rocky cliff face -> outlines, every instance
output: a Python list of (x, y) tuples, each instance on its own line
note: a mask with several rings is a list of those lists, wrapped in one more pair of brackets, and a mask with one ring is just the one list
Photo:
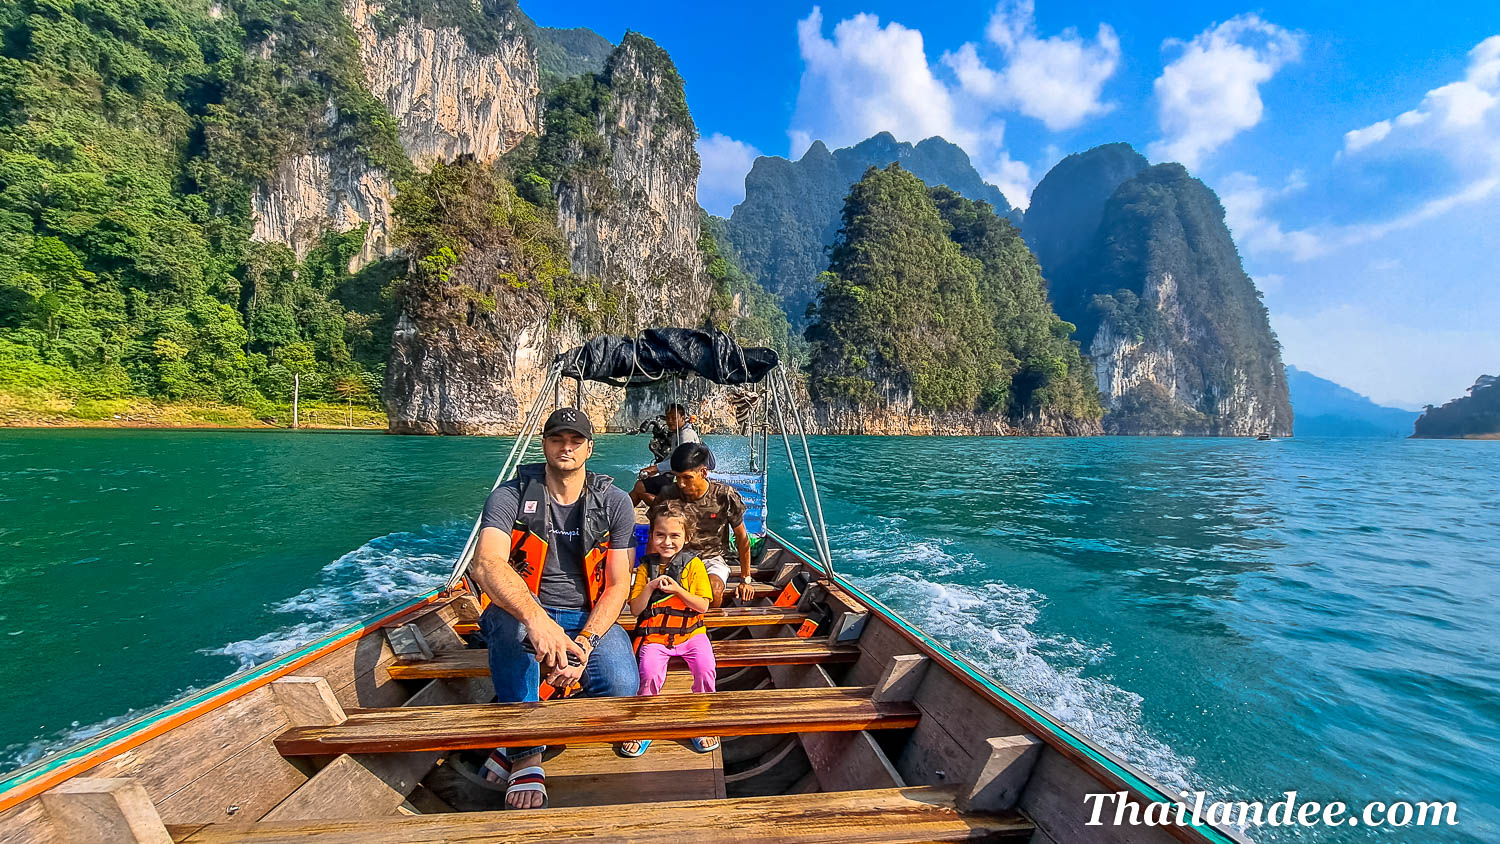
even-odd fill
[(1078, 324), (1081, 342), (1092, 362), (1106, 412), (1104, 429), (1117, 434), (1248, 436), (1262, 432), (1291, 436), (1292, 412), (1279, 347), (1252, 281), (1243, 271), (1216, 195), (1178, 164), (1152, 166), (1118, 187), (1100, 213), (1100, 224), (1089, 249), (1064, 266), (1054, 296), (1059, 315)]
[(476, 52), (456, 27), (432, 28), (410, 19), (402, 22), (393, 34), (383, 35), (377, 26), (378, 0), (349, 0), (344, 9), (359, 43), (369, 89), (398, 122), (398, 137), (413, 163), (424, 169), (436, 160), (451, 161), (466, 153), (481, 161), (492, 161), (514, 147), (524, 136), (541, 131), (538, 104), (540, 70), (533, 46), (522, 34), (519, 20), (504, 18), (497, 48), (493, 53)]
[[(702, 324), (712, 287), (698, 251), (699, 212), (696, 200), (696, 131), (687, 112), (680, 79), (665, 52), (640, 35), (628, 34), (595, 82), (607, 88), (600, 111), (585, 116), (593, 137), (553, 136), (542, 141), (565, 151), (553, 189), (557, 219), (574, 277), (596, 282), (611, 311), (598, 315), (602, 325), (617, 333), (634, 333), (649, 326)], [(456, 321), (412, 309), (396, 332), (384, 390), (393, 432), (514, 434), (545, 380), (545, 370), (555, 354), (585, 340), (576, 320), (556, 314), (546, 300), (499, 283), (494, 269), (504, 258), (479, 250), (465, 256), (449, 283), (495, 300), (485, 312)], [(560, 402), (580, 404), (597, 424), (612, 430), (633, 429), (643, 416), (657, 414), (671, 390), (626, 392), (600, 384), (582, 385), (566, 380), (557, 393)], [(554, 132), (579, 132), (578, 121), (559, 117)], [(602, 138), (602, 152), (590, 142)], [(720, 403), (703, 403), (706, 412)]]
[(1019, 420), (1009, 420), (1002, 415), (965, 412), (932, 412), (917, 408), (909, 402), (886, 402), (876, 409), (818, 403), (811, 406), (809, 433), (893, 436), (921, 435), (960, 436), (1096, 436), (1104, 432), (1098, 420), (1080, 419), (1039, 413)]
[[(410, 160), (421, 168), (469, 154), (482, 161), (492, 161), (541, 128), (538, 111), (539, 69), (533, 48), (514, 22), (504, 24), (506, 33), (493, 53), (476, 52), (456, 27), (431, 28), (414, 19), (402, 22), (393, 33), (383, 35), (377, 21), (381, 6), (368, 0), (348, 0), (343, 10), (358, 41), (368, 88), (397, 121), (397, 135)], [(364, 222), (368, 227), (364, 249), (351, 261), (353, 269), (389, 254), (392, 185), (386, 171), (372, 165), (357, 151), (342, 149), (298, 155), (283, 163), (253, 195), (254, 239), (284, 243), (302, 258), (325, 230), (346, 230)], [(335, 111), (324, 118), (329, 126), (338, 118)]]
[(570, 245), (573, 271), (580, 276), (597, 277), (618, 294), (628, 321), (636, 326), (699, 324), (706, 312), (711, 288), (703, 274), (698, 246), (701, 219), (695, 191), (700, 163), (693, 145), (698, 134), (686, 109), (681, 80), (666, 53), (648, 39), (631, 32), (608, 60), (602, 79), (611, 94), (594, 127), (608, 148), (601, 172), (581, 174), (556, 185), (557, 223)]
[(283, 162), (251, 197), (254, 216), (253, 238), (258, 241), (284, 244), (292, 248), (298, 260), (302, 260), (326, 230), (347, 231), (361, 225), (367, 226), (363, 249), (351, 261), (358, 267), (388, 254), (391, 229), (391, 201), (393, 189), (385, 170), (370, 165), (361, 154), (343, 151), (322, 151), (298, 155)]

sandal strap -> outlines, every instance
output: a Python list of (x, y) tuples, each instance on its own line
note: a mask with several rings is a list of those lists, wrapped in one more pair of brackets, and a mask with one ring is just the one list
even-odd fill
[(481, 767), (481, 771), (486, 771), (508, 779), (511, 771), (511, 765), (508, 759), (498, 750), (494, 750), (489, 755)]
[(511, 786), (522, 785), (545, 784), (545, 772), (540, 766), (529, 766), (512, 772), (508, 781)]

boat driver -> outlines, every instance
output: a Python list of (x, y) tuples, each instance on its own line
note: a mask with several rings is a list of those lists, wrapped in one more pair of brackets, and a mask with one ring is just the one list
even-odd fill
[[(633, 504), (645, 503), (651, 505), (663, 489), (672, 482), (670, 455), (674, 449), (686, 443), (702, 443), (702, 437), (691, 422), (684, 406), (678, 402), (667, 406), (665, 413), (666, 429), (662, 435), (666, 442), (666, 448), (658, 462), (641, 470), (636, 484), (629, 494)], [(653, 442), (653, 456), (658, 456), (655, 440)]]
[(659, 504), (678, 500), (690, 517), (690, 531), (683, 548), (704, 560), (713, 594), (710, 607), (722, 607), (725, 588), (729, 577), (730, 535), (733, 531), (741, 578), (736, 594), (743, 602), (753, 599), (750, 543), (744, 520), (746, 507), (738, 492), (726, 484), (708, 479), (708, 473), (713, 467), (713, 456), (709, 448), (701, 443), (686, 443), (674, 450), (669, 462), (675, 479), (655, 500)]
[[(575, 408), (560, 408), (548, 418), (541, 433), (545, 463), (519, 466), (516, 478), (494, 488), (484, 506), (478, 543), (470, 573), (490, 602), (480, 620), (498, 703), (537, 701), (540, 680), (559, 690), (579, 684), (585, 696), (630, 696), (637, 693), (639, 678), (630, 638), (616, 622), (629, 593), (635, 514), (627, 493), (613, 485), (612, 478), (586, 471), (585, 464), (594, 451), (593, 427), (587, 415)], [(540, 765), (545, 747), (496, 749), (484, 764), (486, 780), (506, 782), (506, 806), (518, 809), (546, 807), (545, 777)]]

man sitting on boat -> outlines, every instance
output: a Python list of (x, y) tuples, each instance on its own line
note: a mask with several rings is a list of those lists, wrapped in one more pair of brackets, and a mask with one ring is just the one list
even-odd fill
[[(672, 483), (669, 454), (685, 443), (702, 443), (702, 438), (690, 421), (685, 407), (680, 402), (668, 405), (665, 412), (666, 430), (663, 435), (667, 442), (666, 452), (658, 462), (642, 469), (638, 480), (630, 495), (632, 502), (636, 504), (644, 502), (650, 506), (665, 487)], [(653, 457), (658, 454), (653, 440)]]
[(655, 498), (657, 505), (679, 500), (691, 519), (685, 550), (702, 559), (706, 567), (713, 593), (710, 607), (720, 607), (729, 575), (730, 535), (732, 530), (738, 555), (741, 578), (737, 591), (739, 599), (749, 601), (753, 596), (750, 542), (744, 521), (745, 505), (739, 493), (728, 485), (707, 479), (708, 472), (713, 468), (713, 454), (702, 442), (684, 443), (673, 451), (669, 462), (676, 480)]
[[(626, 493), (614, 486), (610, 477), (586, 471), (585, 464), (594, 448), (592, 423), (580, 409), (560, 408), (547, 419), (542, 432), (545, 463), (520, 466), (516, 478), (495, 488), (485, 503), (471, 574), (490, 602), (480, 619), (498, 702), (536, 702), (541, 680), (560, 690), (579, 684), (586, 696), (634, 696), (639, 680), (629, 636), (616, 623), (630, 589), (631, 551), (634, 545), (634, 510)], [(546, 789), (540, 762), (545, 747), (497, 749), (485, 764), (487, 780), (507, 779), (506, 806), (523, 809), (546, 807)]]

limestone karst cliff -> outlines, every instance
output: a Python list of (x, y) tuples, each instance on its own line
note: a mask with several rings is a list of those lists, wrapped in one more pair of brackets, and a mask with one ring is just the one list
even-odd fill
[[(1042, 238), (1051, 299), (1059, 315), (1079, 326), (1078, 339), (1092, 362), (1105, 411), (1104, 426), (1109, 433), (1244, 436), (1267, 432), (1284, 437), (1292, 434), (1292, 411), (1278, 345), (1252, 280), (1244, 273), (1220, 203), (1212, 191), (1177, 163), (1144, 168), (1111, 189), (1106, 182), (1124, 177), (1141, 163), (1122, 145), (1109, 145), (1069, 159), (1064, 179), (1052, 180), (1046, 199), (1100, 222), (1087, 241), (1065, 226), (1054, 227), (1062, 237)], [(1054, 209), (1034, 203), (1027, 219), (1034, 224), (1052, 215)], [(1090, 203), (1109, 191), (1097, 212)], [(1090, 167), (1091, 156), (1110, 160)]]
[[(519, 428), (524, 413), (544, 381), (546, 365), (557, 352), (581, 342), (587, 332), (607, 329), (628, 334), (653, 325), (699, 325), (706, 315), (713, 286), (704, 271), (696, 193), (698, 162), (693, 146), (697, 136), (684, 99), (681, 80), (666, 53), (648, 39), (631, 32), (607, 60), (604, 72), (567, 81), (548, 97), (543, 133), (486, 178), (522, 185), (528, 196), (505, 201), (527, 213), (551, 214), (547, 227), (557, 234), (550, 262), (521, 267), (536, 256), (506, 255), (481, 230), (462, 235), (463, 245), (444, 279), (426, 288), (409, 288), (402, 300), (404, 315), (395, 333), (384, 392), (392, 431), (432, 433), (511, 433)], [(582, 389), (582, 402), (597, 422), (616, 428), (634, 427), (624, 394), (615, 389), (589, 383)], [(439, 252), (416, 245), (410, 258), (416, 267)], [(569, 385), (565, 394), (577, 401), (577, 385)], [(460, 168), (481, 166), (468, 160)]]
[(745, 268), (763, 287), (778, 296), (792, 325), (799, 330), (806, 325), (806, 306), (817, 297), (818, 274), (828, 267), (827, 248), (833, 243), (840, 224), (840, 213), (851, 186), (872, 166), (883, 167), (895, 162), (930, 185), (945, 185), (971, 199), (987, 201), (1001, 215), (1017, 216), (998, 188), (985, 182), (962, 149), (940, 137), (930, 137), (916, 144), (898, 142), (889, 132), (881, 132), (855, 145), (830, 151), (822, 141), (815, 141), (796, 162), (773, 156), (758, 157), (746, 179), (745, 200), (733, 210), (727, 233)]
[[(491, 50), (477, 49), (457, 26), (434, 26), (419, 18), (386, 21), (379, 0), (346, 0), (342, 11), (356, 44), (365, 86), (395, 122), (397, 139), (409, 160), (420, 169), (467, 154), (481, 161), (495, 161), (527, 136), (539, 132), (539, 68), (534, 47), (523, 35), (521, 23), (508, 13), (493, 16), (498, 36)], [(359, 149), (344, 145), (298, 154), (283, 161), (253, 196), (254, 238), (288, 245), (299, 258), (305, 256), (325, 230), (344, 231), (361, 222), (368, 227), (363, 247), (351, 263), (355, 269), (390, 253), (392, 174), (369, 160)], [(340, 119), (337, 109), (330, 105), (327, 125)]]

